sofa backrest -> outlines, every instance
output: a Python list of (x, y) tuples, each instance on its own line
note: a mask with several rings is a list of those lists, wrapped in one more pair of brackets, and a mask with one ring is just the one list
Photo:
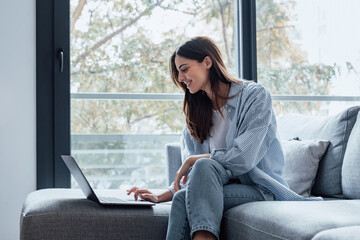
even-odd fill
[(360, 111), (357, 116), (357, 120), (350, 134), (346, 150), (344, 157), (342, 171), (342, 183), (343, 195), (348, 198), (360, 199)]
[(312, 194), (317, 196), (334, 197), (343, 197), (342, 188), (342, 168), (344, 156), (350, 134), (354, 126), (360, 106), (352, 107), (336, 115), (326, 117), (310, 116), (299, 114), (286, 114), (278, 119), (278, 129), (281, 140), (287, 140), (295, 138), (302, 140), (323, 139), (331, 141), (328, 148), (320, 162), (312, 190)]
[(173, 182), (175, 177), (176, 171), (178, 171), (181, 166), (182, 163), (181, 158), (181, 151), (180, 144), (178, 143), (169, 143), (165, 145), (165, 151), (167, 167), (168, 182), (168, 186), (169, 185)]

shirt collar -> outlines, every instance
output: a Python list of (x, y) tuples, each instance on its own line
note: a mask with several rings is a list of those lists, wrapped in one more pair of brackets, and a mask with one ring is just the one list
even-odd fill
[(235, 109), (237, 104), (237, 101), (238, 97), (237, 97), (243, 88), (244, 86), (243, 82), (238, 82), (240, 83), (234, 82), (232, 82), (230, 86), (229, 97), (230, 97), (227, 102), (227, 106)]

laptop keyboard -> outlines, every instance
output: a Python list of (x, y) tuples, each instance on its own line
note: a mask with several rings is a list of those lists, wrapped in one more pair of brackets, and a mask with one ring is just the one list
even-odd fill
[(99, 198), (100, 202), (107, 203), (125, 203), (129, 201), (113, 197), (101, 197)]

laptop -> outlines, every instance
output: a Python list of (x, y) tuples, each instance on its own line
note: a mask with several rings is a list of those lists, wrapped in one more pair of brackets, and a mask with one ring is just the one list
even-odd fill
[(73, 157), (68, 155), (61, 155), (62, 158), (71, 173), (79, 185), (82, 191), (88, 199), (102, 205), (113, 205), (136, 206), (152, 206), (156, 204), (151, 202), (145, 201), (135, 201), (134, 199), (130, 200), (117, 198), (114, 197), (98, 196), (90, 185), (85, 176), (78, 165)]

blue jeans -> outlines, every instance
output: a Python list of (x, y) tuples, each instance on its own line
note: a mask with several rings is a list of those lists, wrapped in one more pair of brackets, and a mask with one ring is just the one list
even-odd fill
[(265, 200), (262, 194), (253, 186), (236, 183), (231, 182), (225, 169), (217, 162), (211, 159), (198, 159), (189, 172), (187, 186), (183, 189), (176, 192), (173, 198), (167, 232), (166, 240), (178, 240), (191, 239), (193, 235), (196, 231), (203, 230), (211, 232), (219, 239), (220, 227), (223, 212), (233, 207), (246, 203), (256, 201), (261, 201)]

